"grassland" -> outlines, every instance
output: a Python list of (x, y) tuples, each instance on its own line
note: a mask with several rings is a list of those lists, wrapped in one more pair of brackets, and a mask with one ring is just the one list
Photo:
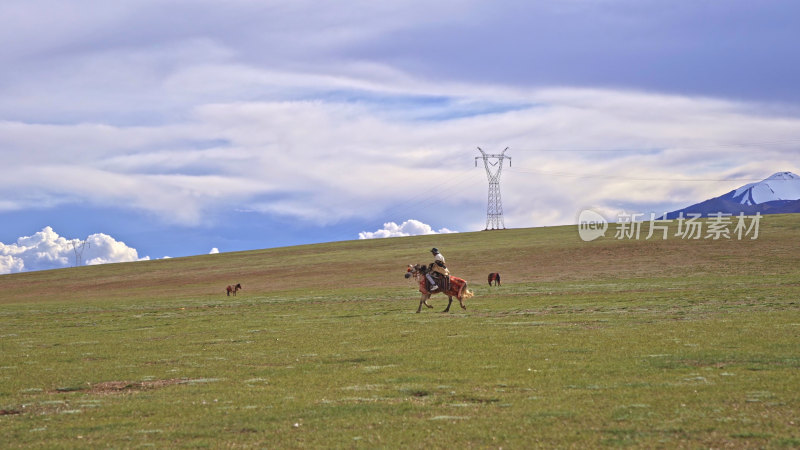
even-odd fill
[[(600, 239), (589, 243), (580, 241), (574, 226), (347, 242), (0, 276), (0, 447), (159, 447), (378, 448), (688, 447), (789, 448), (800, 445), (800, 215), (764, 216), (758, 239), (644, 240)], [(407, 263), (427, 262), (432, 245), (442, 249), (453, 272), (469, 280), (476, 296), (467, 302), (468, 309), (441, 314), (447, 299), (433, 297), (434, 309), (414, 315), (419, 297), (413, 284), (402, 277)], [(503, 287), (486, 287), (487, 272), (502, 272)], [(245, 289), (235, 297), (225, 297), (224, 286), (240, 281)]]

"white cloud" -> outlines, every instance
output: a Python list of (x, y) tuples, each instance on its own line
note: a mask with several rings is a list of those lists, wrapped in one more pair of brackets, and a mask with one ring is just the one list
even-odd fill
[[(124, 206), (158, 216), (165, 222), (192, 225), (204, 224), (215, 210), (230, 208), (277, 214), (317, 224), (387, 216), (386, 209), (401, 209), (391, 217), (412, 217), (435, 206), (443, 216), (455, 216), (460, 229), (482, 229), (481, 210), (485, 207), (487, 186), (483, 168), (472, 166), (477, 144), (491, 153), (508, 145), (513, 167), (504, 169), (501, 184), (507, 227), (568, 224), (585, 205), (610, 206), (615, 203), (640, 205), (656, 201), (678, 206), (719, 195), (744, 183), (730, 182), (679, 182), (674, 179), (764, 178), (779, 170), (797, 171), (795, 146), (800, 140), (800, 118), (767, 113), (763, 105), (613, 90), (564, 89), (496, 92), (484, 86), (443, 86), (439, 89), (465, 101), (482, 102), (495, 93), (498, 108), (513, 97), (521, 104), (517, 108), (460, 117), (461, 102), (439, 106), (445, 117), (429, 120), (395, 116), (391, 105), (366, 100), (358, 104), (332, 101), (277, 101), (222, 103), (197, 106), (185, 124), (134, 127), (75, 125), (46, 126), (16, 122), (0, 122), (0, 147), (19, 150), (0, 153), (0, 162), (6, 169), (0, 183), (0, 210), (24, 209), (79, 200), (99, 206)], [(427, 106), (411, 104), (404, 109), (406, 115), (426, 114)], [(83, 151), (65, 151), (61, 143)], [(468, 207), (474, 219), (464, 218)]]
[(210, 250), (209, 254), (216, 254), (220, 253), (219, 249), (215, 247)]
[(365, 231), (359, 233), (359, 239), (369, 239), (423, 235), (453, 233), (457, 233), (457, 231), (453, 231), (446, 228), (442, 228), (437, 231), (433, 230), (431, 226), (415, 219), (410, 219), (399, 225), (394, 222), (390, 222), (384, 223), (384, 227), (374, 232), (369, 232)]
[(86, 241), (87, 245), (84, 251), (83, 257), (87, 265), (92, 265), (121, 262), (128, 262), (145, 260), (149, 260), (149, 257), (139, 258), (137, 250), (128, 246), (123, 242), (115, 240), (112, 236), (101, 233), (89, 235)]
[(83, 247), (81, 239), (66, 239), (58, 234), (49, 226), (31, 236), (20, 237), (15, 244), (5, 244), (0, 241), (0, 274), (6, 274), (26, 271), (55, 269), (73, 266), (80, 262), (89, 265), (146, 260), (150, 257), (140, 258), (136, 250), (106, 234), (100, 233), (89, 235)]
[[(0, 254), (0, 274), (5, 274), (19, 272), (23, 271), (24, 267), (24, 261), (20, 258), (15, 258), (14, 256), (7, 254)], [(3, 252), (4, 248), (0, 243), (0, 252)]]

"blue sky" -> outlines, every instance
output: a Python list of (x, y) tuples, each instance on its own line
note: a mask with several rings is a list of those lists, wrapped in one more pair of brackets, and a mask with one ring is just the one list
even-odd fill
[[(482, 229), (486, 221), (486, 172), (473, 164), (477, 145), (490, 152), (509, 147), (513, 165), (503, 170), (502, 191), (506, 227), (574, 224), (579, 210), (588, 206), (607, 211), (664, 212), (715, 196), (778, 171), (797, 171), (800, 140), (800, 4), (793, 1), (562, 0), (558, 1), (337, 2), (232, 0), (227, 2), (142, 0), (96, 1), (5, 0), (0, 5), (0, 127), (0, 273), (69, 266), (70, 240), (93, 238), (96, 262), (182, 256), (367, 237)], [(39, 252), (54, 256), (30, 261)]]

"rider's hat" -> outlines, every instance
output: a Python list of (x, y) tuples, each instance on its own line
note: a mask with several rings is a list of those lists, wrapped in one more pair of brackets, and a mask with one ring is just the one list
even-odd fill
[(431, 251), (432, 253), (437, 254), (439, 253), (439, 250), (436, 248), (432, 248)]

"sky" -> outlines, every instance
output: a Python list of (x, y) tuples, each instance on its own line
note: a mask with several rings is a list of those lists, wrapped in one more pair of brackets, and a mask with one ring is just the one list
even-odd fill
[[(500, 177), (505, 226), (512, 228), (574, 224), (582, 208), (661, 213), (714, 197), (782, 170), (800, 173), (800, 3), (792, 0), (708, 0), (408, 1), (131, 0), (3, 0), (0, 11), (0, 273), (266, 248), (329, 241), (482, 230), (485, 226), (488, 181), (477, 149), (509, 155)], [(76, 244), (90, 243), (79, 256)]]

